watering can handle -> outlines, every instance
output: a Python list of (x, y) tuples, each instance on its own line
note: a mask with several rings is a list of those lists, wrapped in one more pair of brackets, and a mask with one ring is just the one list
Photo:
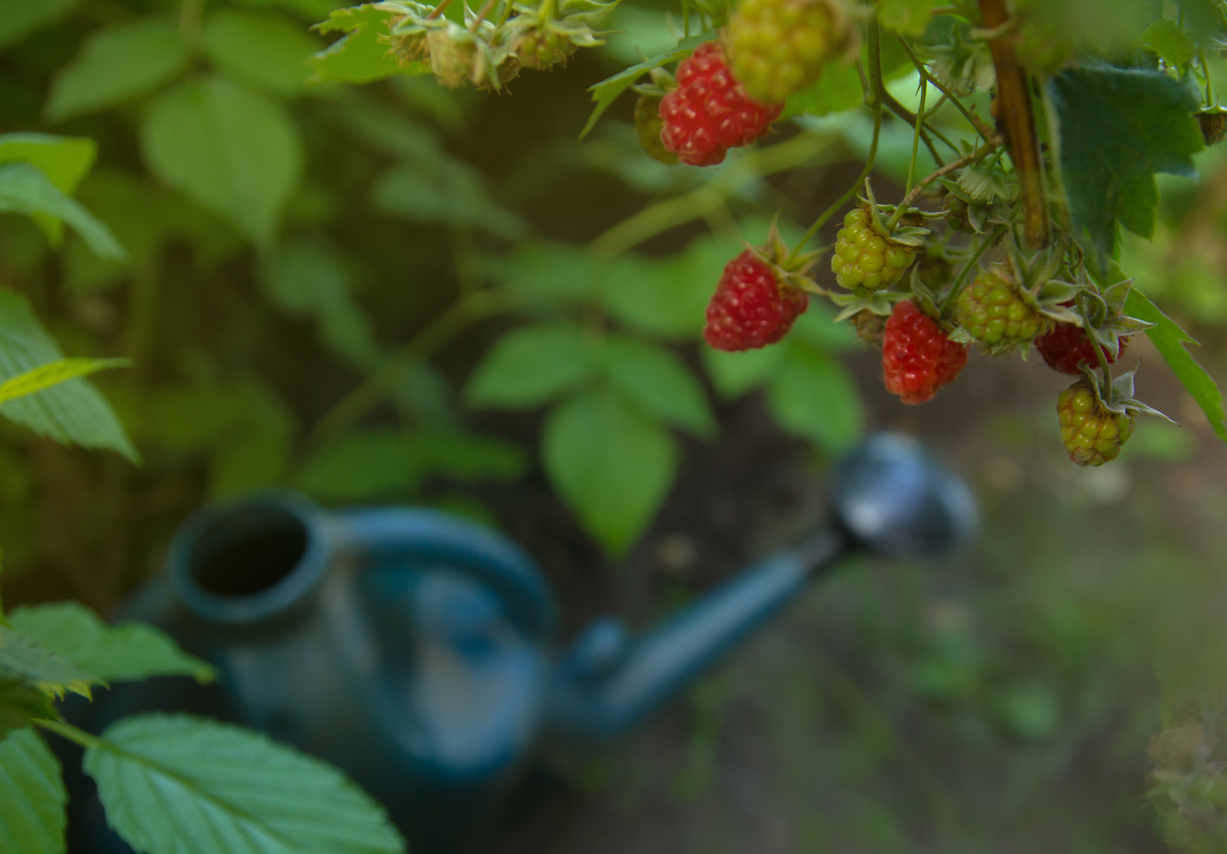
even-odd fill
[[(709, 668), (789, 602), (821, 571), (830, 567), (856, 545), (837, 527), (817, 534), (799, 546), (772, 555), (633, 642), (623, 641), (622, 649), (612, 649), (618, 636), (607, 621), (595, 625), (591, 638), (583, 638), (561, 662), (551, 699), (550, 723), (553, 734), (565, 741), (600, 744), (614, 739), (632, 729)], [(594, 673), (597, 656), (602, 673)]]

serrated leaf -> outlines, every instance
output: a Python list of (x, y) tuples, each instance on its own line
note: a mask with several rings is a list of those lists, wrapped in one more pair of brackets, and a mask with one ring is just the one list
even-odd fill
[(836, 453), (847, 449), (855, 443), (863, 431), (864, 416), (856, 385), (843, 366), (829, 355), (805, 344), (789, 344), (786, 359), (767, 386), (766, 400), (773, 417), (785, 430), (808, 440), (823, 452)]
[[(315, 71), (309, 82), (332, 81), (361, 84), (392, 76), (402, 71), (392, 53), (387, 39), (390, 34), (387, 12), (376, 8), (373, 3), (334, 10), (327, 21), (316, 25), (315, 29), (322, 33), (341, 31), (347, 34), (326, 48), (314, 54), (308, 61)], [(428, 63), (416, 63), (414, 68), (405, 69), (405, 73), (430, 73)]]
[(215, 677), (215, 671), (210, 665), (182, 651), (170, 637), (152, 626), (141, 623), (105, 624), (95, 613), (79, 603), (63, 602), (16, 608), (9, 616), (11, 628), (40, 642), (44, 647), (103, 680), (114, 682), (139, 680), (154, 676), (177, 675), (191, 676), (199, 681), (208, 681)]
[(682, 59), (691, 54), (697, 46), (719, 37), (719, 30), (710, 30), (698, 35), (681, 40), (674, 48), (644, 61), (591, 86), (588, 91), (592, 92), (592, 98), (596, 105), (580, 135), (580, 139), (584, 138), (595, 126), (600, 117), (611, 104), (643, 75), (651, 70)]
[(86, 41), (79, 54), (59, 71), (53, 81), (46, 111), (49, 120), (56, 122), (74, 116), (101, 110), (151, 92), (183, 71), (189, 62), (190, 53), (173, 18), (150, 17), (117, 24), (95, 31)]
[(13, 854), (61, 854), (66, 848), (65, 836), (67, 795), (59, 762), (43, 740), (32, 728), (27, 727), (0, 737), (0, 848)]
[(629, 548), (652, 519), (672, 483), (677, 461), (677, 447), (668, 432), (642, 415), (616, 395), (605, 391), (584, 392), (554, 409), (548, 417), (542, 435), (542, 452), (545, 468), (551, 482), (588, 531), (611, 553), (622, 554)]
[[(86, 447), (111, 449), (135, 461), (140, 458), (109, 405), (96, 388), (83, 378), (69, 380), (26, 397), (10, 401), (0, 406), (0, 415), (62, 443), (74, 443)], [(53, 339), (43, 331), (25, 299), (12, 291), (0, 289), (0, 382), (7, 381), (41, 365), (61, 359), (62, 354)]]
[(470, 377), (465, 389), (465, 398), (472, 406), (513, 409), (533, 408), (549, 402), (585, 383), (594, 372), (582, 328), (570, 323), (546, 323), (513, 330), (497, 340)]
[(104, 369), (129, 366), (131, 362), (127, 359), (110, 359), (68, 358), (54, 361), (13, 377), (0, 383), (0, 404), (21, 397), (34, 393), (74, 378), (83, 377)]
[(0, 49), (7, 48), (35, 32), (54, 23), (74, 7), (79, 0), (12, 0), (0, 0)]
[(299, 182), (303, 166), (303, 146), (296, 125), (277, 102), (216, 77), (188, 82), (165, 93), (150, 105), (140, 127), (141, 148), (149, 169), (163, 182), (226, 218), (257, 244), (271, 244), (286, 202)]
[(352, 277), (336, 253), (316, 240), (300, 240), (290, 242), (264, 258), (260, 268), (260, 282), (265, 296), (276, 306), (291, 316), (313, 318), (317, 323), (321, 339), (335, 351), (361, 368), (370, 368), (378, 361), (379, 353), (372, 324), (352, 298)]
[(201, 47), (214, 64), (229, 75), (252, 85), (283, 96), (295, 95), (303, 88), (310, 73), (307, 60), (319, 50), (320, 43), (291, 19), (275, 14), (246, 12), (230, 9), (220, 9), (206, 19), (201, 35)]
[[(39, 215), (68, 224), (82, 237), (93, 252), (100, 257), (121, 260), (127, 259), (126, 252), (107, 227), (80, 204), (57, 188), (42, 170), (30, 163), (20, 162), (0, 166), (0, 212), (14, 212), (32, 216)], [(60, 231), (45, 229), (53, 242)]]
[(56, 712), (51, 698), (44, 692), (21, 677), (9, 675), (0, 667), (0, 737), (4, 737), (7, 733), (24, 728), (34, 719), (46, 719), (55, 717)]
[(404, 841), (388, 820), (381, 806), (332, 765), (289, 749), (256, 732), (213, 721), (179, 715), (146, 714), (125, 718), (104, 732), (101, 745), (87, 749), (83, 768), (96, 782), (109, 824), (134, 850), (156, 854), (374, 854), (404, 852)]
[(1063, 71), (1051, 80), (1052, 94), (1060, 124), (1060, 165), (1074, 223), (1087, 244), (1088, 253), (1101, 269), (1116, 246), (1116, 223), (1147, 239), (1153, 235), (1157, 197), (1154, 175), (1157, 171), (1189, 176), (1195, 172), (1191, 154), (1203, 148), (1202, 136), (1191, 114), (1200, 101), (1188, 86), (1158, 71), (1101, 67), (1079, 67)]
[(417, 460), (405, 435), (398, 431), (384, 428), (354, 430), (325, 446), (308, 458), (291, 480), (296, 488), (325, 501), (345, 501), (368, 500), (411, 490), (419, 482), (421, 475)]
[(711, 437), (716, 431), (716, 421), (701, 385), (685, 365), (672, 353), (656, 345), (620, 335), (609, 335), (603, 342), (599, 355), (600, 366), (603, 373), (622, 394), (639, 405), (649, 414), (667, 423), (687, 430), (701, 437)]
[(0, 626), (0, 677), (20, 680), (50, 695), (60, 697), (69, 692), (90, 698), (90, 685), (97, 685), (103, 681), (96, 675), (86, 671), (67, 659), (58, 655), (31, 637), (4, 626)]
[(1227, 443), (1227, 412), (1224, 408), (1223, 395), (1210, 375), (1191, 355), (1185, 345), (1189, 343), (1196, 343), (1181, 327), (1169, 318), (1143, 294), (1135, 288), (1131, 290), (1125, 304), (1125, 310), (1129, 316), (1155, 324), (1145, 332), (1177, 377), (1204, 412), (1215, 433)]
[(972, 200), (990, 202), (999, 199), (1003, 200), (1009, 197), (1010, 191), (1003, 174), (996, 168), (985, 168), (979, 164), (973, 164), (959, 171), (958, 185)]
[(1169, 66), (1182, 72), (1188, 71), (1191, 60), (1196, 56), (1197, 49), (1193, 42), (1176, 21), (1169, 19), (1160, 19), (1149, 26), (1142, 34), (1141, 44), (1155, 53)]

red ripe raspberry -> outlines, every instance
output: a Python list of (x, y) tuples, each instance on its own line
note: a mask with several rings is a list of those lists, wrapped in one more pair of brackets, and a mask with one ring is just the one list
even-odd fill
[(718, 42), (706, 42), (698, 47), (692, 55), (680, 63), (676, 75), (678, 87), (665, 95), (660, 104), (660, 115), (664, 123), (661, 138), (666, 148), (677, 155), (682, 162), (698, 166), (715, 165), (723, 161), (729, 148), (743, 146), (764, 135), (783, 109), (783, 104), (765, 105), (753, 100), (733, 75), (727, 64), (722, 45)]
[(804, 292), (781, 284), (770, 265), (746, 249), (727, 265), (706, 311), (705, 339), (713, 348), (728, 351), (737, 351), (761, 347), (779, 341), (791, 327), (796, 318), (808, 308), (808, 297)]
[(949, 340), (937, 322), (920, 311), (911, 300), (903, 300), (896, 305), (885, 326), (882, 361), (886, 387), (890, 392), (901, 396), (903, 403), (916, 404), (930, 401), (938, 389), (953, 381), (967, 361), (967, 348), (963, 345)]
[[(1081, 375), (1081, 365), (1086, 364), (1093, 368), (1098, 368), (1099, 360), (1092, 342), (1083, 329), (1071, 324), (1057, 324), (1049, 333), (1035, 339), (1034, 344), (1048, 366), (1060, 372), (1072, 375)], [(1128, 339), (1122, 336), (1118, 353), (1115, 357), (1105, 348), (1105, 355), (1109, 364), (1114, 364), (1127, 348)]]

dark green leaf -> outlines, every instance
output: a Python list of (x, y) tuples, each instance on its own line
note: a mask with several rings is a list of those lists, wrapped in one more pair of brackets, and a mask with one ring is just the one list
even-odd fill
[(147, 112), (140, 128), (142, 151), (150, 170), (165, 183), (181, 191), (195, 201), (229, 219), (250, 238), (259, 244), (271, 244), (286, 202), (298, 184), (303, 165), (302, 143), (296, 125), (278, 103), (223, 79), (207, 78), (180, 85), (156, 99)]
[(87, 749), (83, 768), (94, 778), (111, 827), (137, 851), (162, 854), (388, 854), (404, 851), (404, 843), (378, 803), (332, 766), (278, 744), (261, 734), (218, 722), (184, 716), (150, 714), (125, 718), (102, 734), (103, 745)]
[(908, 36), (917, 36), (923, 33), (932, 16), (931, 11), (939, 5), (949, 5), (939, 0), (881, 0), (876, 6), (876, 15), (882, 27), (887, 30), (892, 30)]
[[(13, 854), (61, 854), (65, 849), (65, 837), (67, 792), (63, 783), (60, 764), (41, 737), (28, 727), (0, 736), (0, 849)], [(5, 716), (0, 711), (0, 722)]]
[[(392, 53), (387, 38), (390, 34), (387, 12), (376, 8), (373, 4), (338, 9), (332, 12), (329, 19), (314, 28), (323, 33), (341, 31), (347, 34), (312, 57), (310, 63), (316, 71), (310, 82), (331, 81), (362, 84), (394, 75), (402, 71)], [(417, 63), (415, 68), (405, 69), (406, 73), (427, 73), (430, 67), (425, 63)]]
[(1160, 19), (1149, 26), (1142, 34), (1142, 45), (1152, 51), (1171, 67), (1183, 72), (1188, 70), (1191, 60), (1196, 56), (1197, 48), (1189, 37), (1175, 21), (1170, 19)]
[(716, 422), (701, 385), (685, 365), (674, 354), (656, 345), (619, 335), (608, 335), (600, 351), (601, 369), (611, 382), (629, 399), (633, 400), (650, 415), (667, 423), (687, 430), (701, 437), (711, 437), (716, 431)]
[(75, 59), (60, 70), (54, 80), (46, 110), (48, 118), (54, 121), (107, 108), (153, 91), (186, 68), (190, 55), (174, 19), (152, 17), (116, 24), (92, 33)]
[(769, 346), (761, 348), (737, 352), (720, 351), (710, 347), (704, 347), (702, 352), (705, 366), (717, 391), (725, 399), (733, 399), (763, 385), (780, 369), (785, 357), (786, 348), (779, 346)]
[(521, 242), (511, 257), (487, 258), (486, 273), (501, 285), (516, 293), (517, 298), (547, 310), (556, 310), (560, 305), (585, 302), (602, 283), (601, 265), (586, 249), (570, 244), (537, 242)]
[(856, 66), (848, 64), (828, 65), (817, 82), (788, 99), (782, 117), (786, 118), (794, 115), (803, 114), (819, 116), (845, 111), (864, 104), (864, 93)]
[[(138, 455), (105, 399), (87, 380), (77, 378), (0, 406), (0, 414), (41, 434), (60, 442), (114, 450), (133, 460), (138, 460)], [(42, 330), (24, 298), (10, 291), (0, 289), (0, 383), (39, 366), (62, 358), (62, 354), (54, 341)]]
[(607, 550), (617, 555), (626, 552), (650, 522), (672, 483), (677, 461), (677, 447), (666, 430), (641, 415), (618, 396), (605, 392), (586, 392), (555, 408), (549, 415), (543, 433), (543, 461), (551, 482), (587, 529)]
[(606, 109), (627, 89), (631, 86), (642, 76), (653, 69), (681, 60), (688, 56), (701, 44), (719, 37), (719, 30), (711, 30), (680, 41), (675, 48), (648, 59), (598, 83), (589, 88), (596, 105), (580, 135), (581, 140), (590, 132)]
[(66, 194), (72, 195), (94, 163), (97, 147), (93, 140), (85, 137), (71, 137), (39, 133), (12, 133), (0, 135), (0, 163), (23, 161), (31, 163), (43, 171), (54, 185)]
[(215, 497), (266, 487), (279, 483), (289, 465), (289, 455), (295, 424), (293, 413), (271, 388), (256, 378), (251, 378), (232, 388), (233, 401), (240, 407), (239, 433), (224, 440), (213, 457), (210, 475), (210, 493)]
[(105, 624), (95, 613), (79, 603), (63, 602), (16, 608), (9, 616), (12, 628), (38, 641), (49, 650), (101, 679), (109, 681), (128, 681), (163, 675), (185, 675), (206, 682), (215, 676), (213, 668), (204, 662), (183, 652), (171, 638), (152, 626), (140, 623)]
[(517, 215), (493, 202), (486, 193), (482, 177), (469, 164), (448, 157), (431, 164), (407, 164), (392, 167), (381, 175), (372, 189), (371, 200), (375, 209), (388, 214), (426, 223), (439, 223), (479, 227), (501, 237), (514, 238), (526, 231), (526, 225)]
[(68, 692), (90, 698), (90, 686), (99, 684), (103, 681), (96, 675), (84, 670), (69, 660), (58, 655), (31, 637), (4, 626), (0, 626), (0, 678), (17, 679), (50, 695), (61, 697)]
[(599, 283), (598, 299), (620, 323), (655, 336), (685, 339), (693, 338), (702, 328), (705, 321), (705, 310), (725, 265), (740, 249), (739, 242), (704, 236), (692, 241), (682, 254), (665, 259), (648, 259), (630, 255), (608, 262), (587, 259), (592, 271), (585, 277)]
[(6, 48), (20, 41), (29, 35), (55, 22), (75, 6), (79, 0), (0, 0), (0, 49)]
[(56, 714), (55, 707), (49, 695), (19, 676), (9, 675), (0, 667), (0, 737), (4, 737), (7, 733), (27, 727), (32, 719), (53, 719)]
[(497, 341), (474, 371), (466, 386), (465, 395), (472, 406), (518, 409), (540, 406), (579, 386), (589, 379), (593, 369), (582, 329), (576, 325), (565, 323), (550, 323), (516, 329), (506, 334)]
[(830, 356), (805, 344), (789, 342), (786, 359), (767, 387), (767, 402), (774, 418), (785, 430), (809, 440), (821, 451), (835, 453), (845, 450), (857, 441), (863, 429), (863, 414), (859, 395), (855, 383), (841, 364)]
[(349, 272), (336, 254), (318, 241), (297, 240), (287, 244), (265, 258), (261, 268), (261, 285), (266, 296), (282, 310), (293, 316), (314, 318), (318, 324), (321, 337), (328, 345), (360, 367), (369, 369), (378, 359), (378, 351), (371, 323), (351, 297), (352, 282)]
[(1210, 375), (1191, 355), (1185, 345), (1196, 342), (1177, 324), (1169, 318), (1143, 294), (1135, 288), (1130, 291), (1125, 307), (1125, 315), (1156, 324), (1145, 331), (1178, 378), (1206, 415), (1214, 431), (1223, 441), (1227, 442), (1227, 413), (1224, 409), (1223, 395)]
[(423, 473), (438, 474), (462, 481), (511, 480), (523, 475), (527, 464), (526, 454), (522, 448), (494, 438), (455, 432), (432, 432), (411, 435), (407, 439), (410, 454)]
[(396, 431), (387, 429), (365, 429), (351, 432), (326, 446), (307, 459), (292, 480), (295, 487), (323, 500), (332, 501), (368, 500), (411, 489), (421, 479), (417, 461), (405, 436)]
[(293, 95), (303, 88), (309, 73), (308, 60), (320, 47), (318, 40), (302, 30), (294, 21), (280, 15), (252, 13), (229, 9), (221, 9), (207, 17), (201, 36), (201, 46), (215, 65), (233, 77), (280, 95)]
[(1201, 135), (1192, 114), (1200, 101), (1188, 86), (1158, 71), (1104, 67), (1081, 67), (1065, 70), (1052, 79), (1052, 93), (1060, 123), (1062, 173), (1074, 223), (1088, 243), (1088, 251), (1101, 269), (1116, 246), (1116, 223), (1148, 239), (1153, 235), (1157, 197), (1154, 172), (1193, 175), (1192, 154), (1204, 147)]
[[(80, 204), (57, 188), (43, 171), (30, 163), (11, 163), (0, 167), (0, 211), (9, 211), (30, 215), (41, 215), (68, 224), (84, 239), (94, 253), (101, 257), (122, 260), (126, 258), (126, 253), (109, 229)], [(48, 234), (52, 240), (57, 231)]]

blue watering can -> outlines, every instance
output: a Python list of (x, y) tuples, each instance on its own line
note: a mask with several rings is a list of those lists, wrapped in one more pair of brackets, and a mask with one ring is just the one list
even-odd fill
[[(157, 709), (210, 715), (256, 728), (338, 765), (386, 805), (415, 854), (443, 854), (470, 849), (494, 820), (538, 748), (588, 750), (608, 744), (646, 719), (850, 552), (865, 550), (889, 557), (937, 559), (969, 540), (976, 526), (976, 509), (967, 487), (908, 438), (884, 433), (871, 438), (837, 465), (830, 485), (831, 525), (800, 544), (770, 556), (650, 631), (634, 638), (615, 618), (600, 619), (561, 653), (556, 648), (556, 606), (549, 588), (530, 558), (500, 535), (444, 513), (398, 506), (327, 513), (296, 494), (273, 494), (203, 510), (184, 523), (171, 545), (166, 572), (139, 592), (119, 616), (155, 624), (219, 669), (222, 678), (210, 687), (171, 677), (115, 687), (74, 717), (95, 732), (126, 714)], [(131, 851), (107, 828), (89, 779), (75, 774), (70, 829), (73, 851)]]

